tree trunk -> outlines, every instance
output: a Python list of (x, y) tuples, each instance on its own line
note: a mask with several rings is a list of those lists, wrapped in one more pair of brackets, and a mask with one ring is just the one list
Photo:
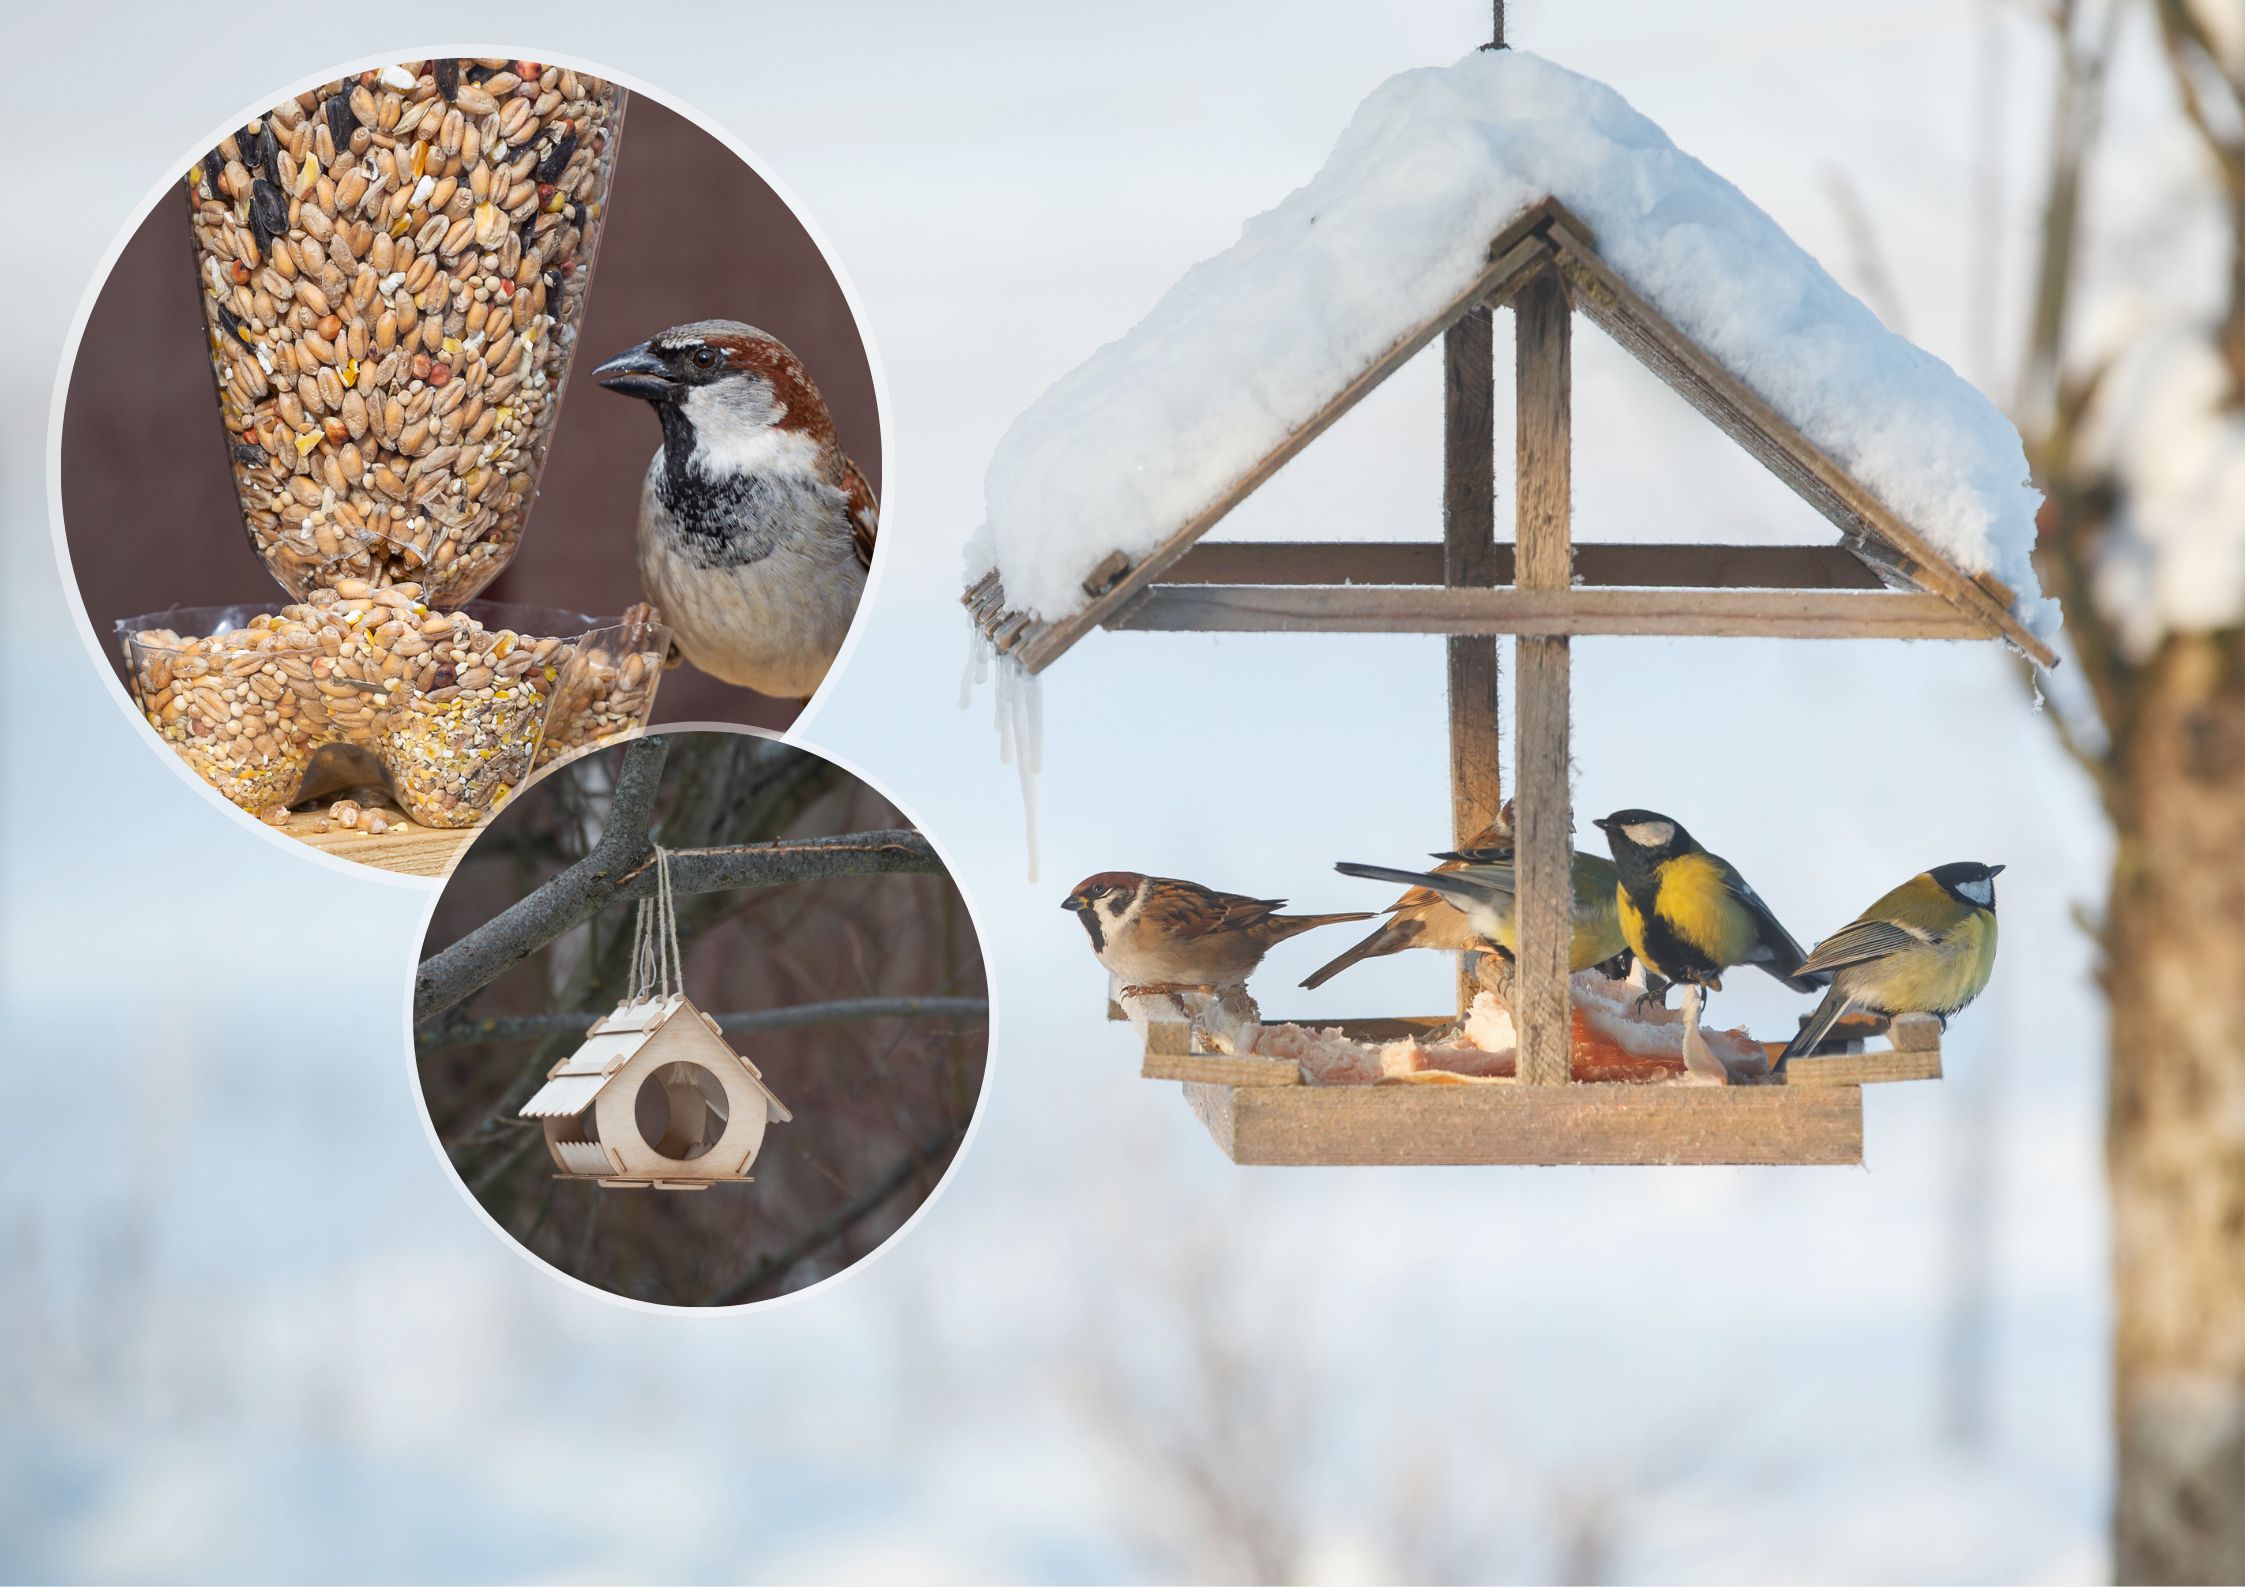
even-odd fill
[(2107, 1140), (2114, 1248), (2116, 1472), (2113, 1567), (2121, 1583), (2245, 1582), (2245, 633), (2173, 637), (2129, 682), (2126, 723), (2112, 758), (2117, 848), (2106, 923), (2112, 1031)]

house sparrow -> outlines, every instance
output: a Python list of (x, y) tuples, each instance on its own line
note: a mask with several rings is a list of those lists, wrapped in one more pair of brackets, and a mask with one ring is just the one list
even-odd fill
[(719, 679), (777, 697), (809, 698), (824, 677), (850, 627), (863, 591), (875, 542), (878, 506), (864, 475), (843, 452), (819, 391), (795, 355), (773, 337), (738, 321), (712, 320), (675, 327), (610, 359), (593, 372), (601, 385), (652, 404), (663, 433), (643, 485), (637, 533), (639, 570), (647, 595), (664, 611), (686, 660)]
[(1069, 895), (1061, 907), (1078, 914), (1100, 963), (1123, 982), (1125, 991), (1187, 988), (1213, 990), (1242, 985), (1274, 944), (1320, 925), (1372, 918), (1369, 911), (1294, 917), (1276, 913), (1286, 902), (1221, 893), (1188, 881), (1109, 871), (1085, 879)]
[[(1414, 949), (1465, 951), (1479, 948), (1482, 943), (1459, 910), (1427, 886), (1413, 886), (1387, 908), (1388, 919), (1372, 933), (1299, 983), (1306, 989), (1314, 989), (1342, 971), (1367, 959)], [(1511, 846), (1511, 801), (1507, 801), (1499, 816), (1462, 847), (1466, 850), (1494, 850)], [(1453, 859), (1436, 868), (1441, 873), (1455, 872), (1467, 862)]]

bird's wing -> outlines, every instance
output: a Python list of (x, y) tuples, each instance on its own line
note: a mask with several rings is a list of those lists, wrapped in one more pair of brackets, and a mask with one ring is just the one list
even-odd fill
[(1719, 861), (1726, 888), (1747, 910), (1753, 922), (1758, 946), (1754, 961), (1762, 964), (1780, 979), (1795, 985), (1797, 990), (1812, 990), (1829, 982), (1826, 975), (1804, 975), (1801, 969), (1804, 951), (1755, 891), (1727, 861)]
[(877, 538), (878, 502), (863, 472), (853, 460), (845, 457), (843, 489), (852, 529), (854, 553), (861, 566), (869, 569)]
[(1923, 946), (1927, 939), (1903, 926), (1884, 919), (1866, 918), (1852, 923), (1821, 943), (1797, 967), (1803, 972), (1829, 971), (1885, 957), (1901, 949)]
[(1155, 885), (1142, 908), (1146, 923), (1176, 939), (1195, 939), (1215, 934), (1250, 930), (1265, 922), (1286, 904), (1284, 899), (1259, 899), (1219, 892), (1191, 883), (1171, 881)]

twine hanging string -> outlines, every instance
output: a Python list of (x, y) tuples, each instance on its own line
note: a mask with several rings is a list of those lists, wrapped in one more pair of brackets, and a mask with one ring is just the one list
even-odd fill
[(629, 1001), (635, 1003), (684, 993), (669, 851), (657, 844), (652, 851), (657, 873), (655, 892), (638, 901), (630, 978)]

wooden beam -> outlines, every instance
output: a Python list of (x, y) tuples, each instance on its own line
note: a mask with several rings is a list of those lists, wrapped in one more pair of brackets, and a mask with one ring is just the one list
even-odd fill
[(1981, 621), (1940, 596), (1866, 591), (1794, 592), (1730, 591), (1458, 589), (1411, 587), (1156, 586), (1109, 620), (1110, 629), (1141, 632), (1249, 632), (1567, 635), (1982, 640), (1988, 636)]
[[(1449, 587), (1486, 587), (1496, 583), (1495, 540), (1493, 313), (1477, 308), (1452, 323), (1444, 334), (1445, 394), (1442, 582)], [(1452, 636), (1446, 640), (1449, 769), (1453, 842), (1464, 846), (1497, 818), (1503, 797), (1499, 734), (1499, 683), (1497, 643), (1495, 636)], [(1469, 1011), (1477, 989), (1465, 953), (1458, 953), (1454, 964), (1460, 1014)]]
[[(1576, 543), (1573, 572), (1578, 587), (1734, 589), (1845, 589), (1875, 591), (1886, 588), (1877, 574), (1844, 545), (1778, 546), (1644, 543)], [(1445, 547), (1431, 542), (1202, 542), (1190, 549), (1154, 586), (1221, 584), (1293, 586), (1314, 585), (1444, 585)], [(1515, 583), (1515, 546), (1500, 541), (1490, 548), (1490, 585)]]
[(1851, 1086), (1820, 1087), (1587, 1084), (1540, 1086), (1513, 1083), (1238, 1087), (1187, 1083), (1186, 1099), (1228, 1157), (1240, 1164), (1450, 1165), (1860, 1164), (1862, 1149), (1861, 1091)]
[(1882, 541), (1909, 558), (1912, 579), (1980, 619), (1989, 635), (2005, 638), (2046, 668), (2057, 664), (2055, 653), (2021, 624), (2001, 598), (1961, 569), (1884, 505), (1741, 380), (1720, 365), (1620, 277), (1600, 258), (1582, 225), (1562, 210), (1555, 212), (1550, 230), (1576, 305), (1618, 343), (1847, 534)]
[[(1781, 1078), (1784, 1084), (1795, 1087), (1859, 1086), (1863, 1084), (1942, 1079), (1942, 1056), (1937, 1048), (1881, 1050), (1795, 1058), (1789, 1061)], [(1783, 1049), (1783, 1043), (1768, 1044), (1773, 1064)]]
[[(1520, 637), (1516, 646), (1515, 845), (1518, 884), (1516, 968), (1511, 1006), (1519, 1034), (1517, 1073), (1530, 1086), (1565, 1085), (1571, 1078), (1571, 1011), (1567, 984), (1572, 933), (1570, 739), (1571, 642), (1564, 636)], [(1567, 593), (1572, 583), (1571, 506), (1571, 309), (1557, 269), (1540, 272), (1515, 293), (1516, 527), (1519, 593)]]
[(1208, 1054), (1160, 1054), (1149, 1049), (1142, 1058), (1141, 1078), (1237, 1086), (1297, 1085), (1301, 1083), (1300, 1065), (1293, 1061)]
[(1010, 645), (1013, 658), (1033, 673), (1037, 673), (1154, 580), (1223, 517), (1457, 319), (1484, 303), (1501, 303), (1529, 275), (1550, 265), (1551, 248), (1539, 232), (1556, 208), (1548, 200), (1525, 211), (1492, 242), (1488, 264), (1450, 303), (1397, 339), (1365, 369), (1334, 393), (1306, 420), (1200, 510), (1171, 532), (1127, 573), (1069, 617), (1052, 622), (1032, 624)]

